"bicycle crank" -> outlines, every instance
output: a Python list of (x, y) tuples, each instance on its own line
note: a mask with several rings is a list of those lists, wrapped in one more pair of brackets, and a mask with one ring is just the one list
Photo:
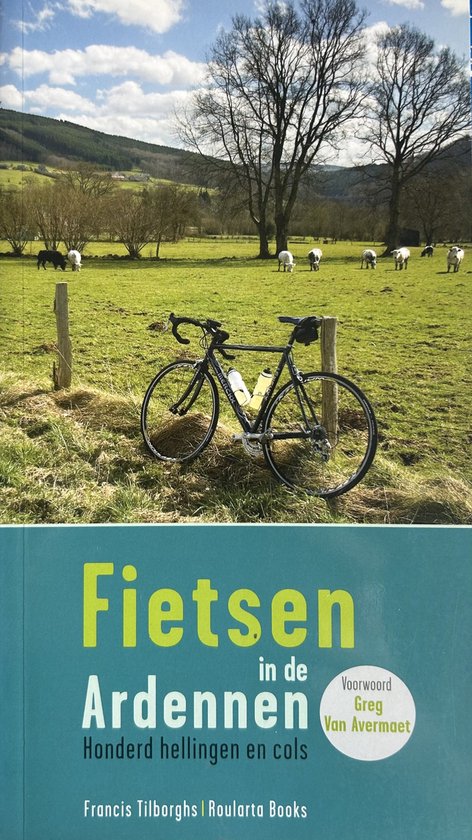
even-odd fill
[(262, 442), (269, 439), (269, 435), (261, 433), (239, 433), (232, 436), (233, 440), (237, 441), (237, 440), (241, 441), (246, 452), (250, 457), (255, 458), (262, 456)]

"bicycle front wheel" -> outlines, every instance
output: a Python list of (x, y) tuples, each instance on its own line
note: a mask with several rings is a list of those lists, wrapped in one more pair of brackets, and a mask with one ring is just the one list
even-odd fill
[(173, 462), (185, 462), (197, 457), (209, 443), (217, 426), (219, 406), (218, 394), (214, 380), (208, 373), (203, 371), (193, 361), (186, 360), (173, 363), (162, 369), (150, 384), (143, 401), (141, 412), (141, 429), (146, 446), (153, 456), (162, 460)]
[(269, 406), (264, 424), (264, 430), (268, 437), (263, 446), (266, 462), (277, 478), (287, 486), (324, 498), (331, 498), (346, 492), (356, 485), (366, 473), (374, 457), (377, 444), (377, 429), (374, 413), (367, 399), (358, 387), (340, 375), (328, 373), (305, 374), (297, 385), (290, 383), (280, 390)]

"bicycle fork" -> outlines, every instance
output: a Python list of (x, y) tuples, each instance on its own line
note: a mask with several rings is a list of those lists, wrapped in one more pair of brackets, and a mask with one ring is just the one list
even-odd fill
[[(178, 401), (169, 406), (169, 411), (173, 414), (179, 416), (184, 416), (190, 409), (197, 399), (201, 390), (203, 384), (204, 378), (200, 373), (201, 372), (197, 370), (190, 383)], [(184, 404), (191, 393), (192, 395), (190, 400), (186, 407)]]

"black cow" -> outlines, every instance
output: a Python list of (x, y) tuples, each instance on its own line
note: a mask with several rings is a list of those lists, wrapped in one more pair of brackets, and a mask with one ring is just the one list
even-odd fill
[(421, 255), (421, 257), (432, 257), (434, 252), (434, 248), (432, 245), (428, 245), (422, 250)]
[(38, 253), (37, 262), (37, 268), (39, 269), (41, 265), (46, 270), (46, 262), (51, 262), (54, 266), (55, 271), (58, 266), (64, 271), (66, 268), (66, 260), (64, 256), (59, 252), (55, 250), (42, 250)]

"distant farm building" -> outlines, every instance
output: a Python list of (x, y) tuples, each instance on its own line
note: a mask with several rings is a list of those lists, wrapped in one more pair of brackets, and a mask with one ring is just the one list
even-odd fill
[(416, 247), (420, 245), (420, 233), (418, 230), (406, 228), (401, 228), (399, 231), (399, 245), (404, 246)]

